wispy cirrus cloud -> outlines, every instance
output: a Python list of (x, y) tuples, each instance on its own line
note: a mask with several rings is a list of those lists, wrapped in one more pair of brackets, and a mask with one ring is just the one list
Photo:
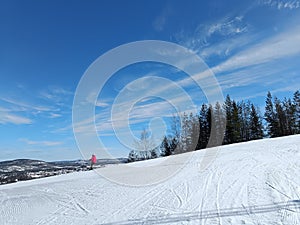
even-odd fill
[[(98, 97), (98, 93), (94, 92), (91, 92), (86, 98), (86, 100), (87, 102), (92, 104), (98, 107), (101, 107), (102, 108), (110, 106), (112, 102), (111, 103), (111, 99), (102, 99), (104, 98), (99, 99)], [(93, 100), (96, 99), (96, 100), (94, 103)]]
[(61, 87), (55, 86), (51, 86), (47, 88), (48, 89), (40, 92), (40, 96), (45, 98), (48, 99), (54, 100), (58, 98), (61, 98), (61, 96), (68, 96), (73, 95), (73, 92), (72, 92)]
[(18, 125), (27, 124), (31, 124), (34, 122), (29, 118), (17, 115), (8, 111), (9, 110), (4, 110), (0, 109), (0, 124), (13, 124)]
[[(72, 95), (72, 92), (64, 90), (63, 88), (57, 87), (52, 87), (51, 91), (39, 93), (33, 97), (29, 100), (27, 99), (31, 96), (28, 96), (26, 101), (24, 97), (18, 97), (14, 96), (14, 98), (4, 96), (0, 98), (0, 112), (1, 116), (0, 121), (1, 124), (13, 124), (17, 125), (24, 124), (33, 124), (33, 118), (37, 119), (37, 115), (40, 118), (48, 118), (52, 119), (61, 117), (65, 114), (71, 112), (67, 108), (61, 105), (67, 105), (70, 103), (66, 103), (66, 96), (68, 97)], [(41, 97), (42, 98), (48, 101), (41, 101)]]
[(21, 138), (19, 139), (18, 140), (18, 141), (26, 143), (28, 145), (33, 145), (44, 146), (48, 147), (62, 145), (63, 143), (64, 142), (54, 141), (36, 141), (30, 140), (26, 138)]
[(49, 118), (57, 118), (62, 117), (62, 114), (56, 113), (51, 112), (49, 116)]
[(172, 13), (172, 9), (171, 9), (170, 5), (167, 5), (155, 19), (153, 22), (153, 26), (156, 31), (163, 31), (164, 27), (165, 28), (168, 18)]
[(55, 108), (70, 108), (71, 101), (74, 94), (73, 92), (68, 90), (61, 87), (53, 86), (49, 86), (48, 88), (42, 91), (38, 94), (39, 98), (42, 99), (49, 104), (55, 106)]
[[(280, 64), (280, 60), (300, 55), (300, 26), (294, 26), (283, 31), (274, 36), (259, 39), (258, 37), (254, 37), (258, 40), (249, 44), (233, 55), (210, 69), (220, 79), (220, 83), (223, 87), (228, 88), (232, 86), (251, 84), (258, 83), (267, 77), (270, 80), (272, 75), (276, 75), (282, 71), (289, 69), (290, 64)], [(196, 80), (205, 79), (210, 72), (207, 70), (197, 74), (195, 74), (191, 77)], [(190, 86), (193, 82), (189, 77), (178, 81), (178, 84), (185, 86)], [(282, 77), (277, 77), (278, 79), (282, 79)]]
[[(214, 35), (217, 35), (226, 36), (226, 37), (238, 34), (243, 33), (247, 31), (247, 26), (243, 21), (243, 16), (237, 16), (232, 18), (230, 17), (226, 17), (217, 22), (207, 25), (205, 25), (203, 30), (206, 31), (206, 38), (208, 38)], [(202, 30), (202, 25), (201, 25), (197, 28), (200, 30)]]
[(216, 72), (222, 72), (259, 64), (264, 63), (270, 62), (282, 58), (294, 56), (300, 54), (300, 26), (294, 26), (293, 28), (283, 32), (273, 37), (264, 40), (256, 44), (251, 46), (244, 50), (231, 57), (227, 60), (212, 69)]
[(14, 109), (16, 111), (25, 111), (32, 110), (38, 112), (42, 112), (51, 111), (52, 109), (51, 107), (47, 106), (40, 105), (36, 105), (25, 102), (18, 100), (10, 98), (2, 97), (0, 97), (0, 100), (4, 102), (8, 103), (14, 106), (15, 106)]
[(290, 9), (290, 10), (299, 8), (300, 6), (300, 1), (298, 0), (261, 0), (260, 3), (260, 4), (268, 6), (273, 8), (277, 8), (279, 10), (286, 9)]
[(224, 58), (229, 57), (236, 52), (244, 48), (248, 45), (252, 44), (259, 38), (257, 34), (245, 34), (241, 35), (238, 35), (238, 36), (223, 40), (219, 42), (197, 50), (197, 52), (202, 58), (207, 59), (208, 59), (213, 56), (218, 56)]
[(218, 40), (231, 39), (241, 35), (248, 32), (248, 24), (244, 20), (244, 15), (239, 16), (235, 16), (231, 17), (230, 16), (224, 17), (220, 19), (210, 23), (200, 24), (197, 26), (193, 32), (188, 32), (183, 30), (175, 35), (175, 39), (176, 39), (178, 43), (196, 52), (201, 52), (202, 49), (210, 46), (216, 44), (215, 40), (218, 39)]

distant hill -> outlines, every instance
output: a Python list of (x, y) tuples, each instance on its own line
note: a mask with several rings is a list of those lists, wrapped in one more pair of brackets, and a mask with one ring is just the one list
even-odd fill
[[(73, 172), (78, 171), (84, 171), (89, 170), (89, 164), (90, 164), (89, 160), (82, 160), (62, 161), (46, 162), (46, 161), (27, 159), (16, 159), (14, 160), (4, 161), (0, 162), (0, 184), (5, 184), (15, 182), (22, 180), (27, 180), (51, 176)], [(120, 158), (118, 159), (98, 159), (95, 168), (103, 167), (104, 165), (111, 164), (126, 163), (128, 159), (124, 158)]]

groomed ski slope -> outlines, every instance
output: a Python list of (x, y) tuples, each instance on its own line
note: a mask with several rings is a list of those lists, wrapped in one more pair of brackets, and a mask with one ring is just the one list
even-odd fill
[[(116, 224), (203, 224), (214, 225), (244, 224), (289, 225), (300, 224), (300, 135), (272, 139), (268, 139), (224, 146), (220, 147), (217, 156), (204, 171), (199, 168), (207, 150), (198, 151), (191, 153), (191, 159), (182, 169), (169, 179), (158, 184), (139, 187), (133, 187), (117, 184), (102, 177), (94, 171), (82, 172), (0, 186), (0, 224), (61, 224)], [(111, 173), (118, 174), (125, 180), (134, 178), (138, 180), (148, 176), (141, 170), (133, 175), (127, 165), (112, 165), (98, 170), (106, 170), (107, 174)], [(173, 169), (174, 162), (181, 163), (184, 155), (175, 155), (171, 164), (164, 166), (156, 165), (161, 170)], [(151, 161), (137, 162), (140, 167), (147, 166)]]

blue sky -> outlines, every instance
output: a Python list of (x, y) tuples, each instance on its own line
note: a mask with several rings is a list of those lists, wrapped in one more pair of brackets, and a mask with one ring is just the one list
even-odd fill
[[(0, 160), (19, 158), (32, 158), (48, 160), (76, 159), (82, 157), (76, 144), (72, 128), (72, 106), (75, 90), (83, 74), (93, 61), (106, 52), (120, 45), (135, 41), (146, 40), (160, 40), (173, 42), (188, 48), (202, 58), (215, 74), (224, 94), (230, 94), (234, 100), (250, 100), (263, 110), (267, 90), (281, 98), (285, 96), (289, 97), (299, 88), (300, 78), (299, 74), (300, 38), (300, 0), (208, 1), (62, 1), (11, 1), (5, 0), (0, 2), (0, 134)], [(197, 105), (207, 101), (201, 90), (188, 80), (187, 75), (173, 67), (156, 63), (142, 63), (127, 67), (117, 72), (107, 83), (98, 97), (95, 107), (96, 117), (96, 126), (101, 139), (111, 154), (116, 157), (127, 156), (128, 151), (114, 136), (110, 122), (111, 106), (118, 93), (129, 83), (139, 78), (152, 75), (166, 78), (175, 82), (191, 95)], [(138, 134), (145, 124), (155, 117), (171, 115), (174, 109), (166, 101), (154, 97), (138, 102), (132, 109), (130, 122), (133, 133)], [(83, 124), (82, 132), (87, 132), (89, 124)], [(124, 123), (120, 122), (118, 126), (122, 127)]]

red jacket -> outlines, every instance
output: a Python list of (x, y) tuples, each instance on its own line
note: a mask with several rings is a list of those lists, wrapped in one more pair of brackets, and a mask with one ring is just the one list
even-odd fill
[(92, 155), (91, 161), (94, 165), (97, 161), (96, 156), (94, 155)]

